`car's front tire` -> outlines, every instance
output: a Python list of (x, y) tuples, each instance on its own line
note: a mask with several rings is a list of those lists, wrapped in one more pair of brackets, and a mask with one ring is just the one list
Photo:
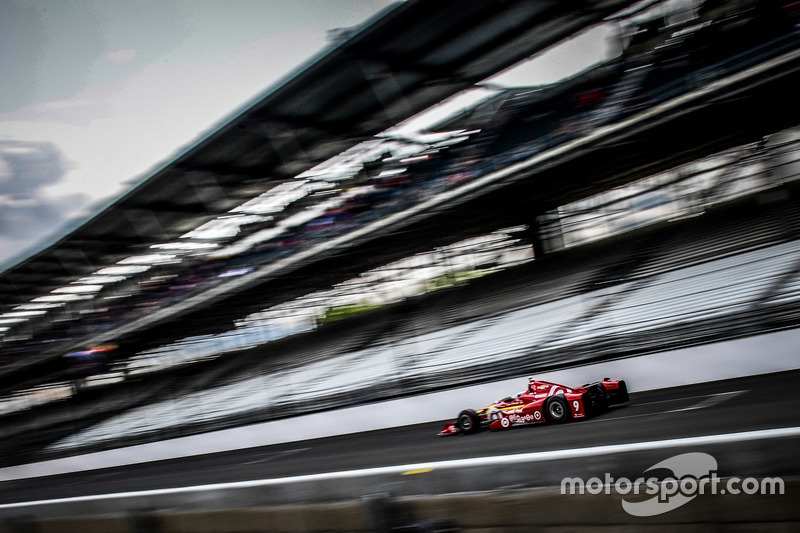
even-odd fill
[(478, 432), (481, 428), (481, 421), (479, 416), (473, 409), (465, 409), (458, 416), (456, 424), (460, 431), (464, 434), (469, 434)]
[(566, 401), (561, 396), (552, 396), (545, 402), (543, 411), (546, 421), (553, 423), (561, 423), (566, 421), (570, 415), (570, 411)]

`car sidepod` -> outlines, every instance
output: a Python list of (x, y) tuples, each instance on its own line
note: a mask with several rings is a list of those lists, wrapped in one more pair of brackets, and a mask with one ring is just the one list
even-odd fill
[(489, 424), (489, 430), (496, 430), (507, 429), (514, 426), (533, 424), (545, 422), (554, 423), (559, 423), (574, 419), (586, 418), (587, 414), (586, 407), (588, 399), (587, 393), (575, 391), (571, 393), (553, 395), (522, 406), (518, 409), (503, 411), (502, 417), (494, 420)]
[(542, 410), (542, 402), (535, 402), (523, 405), (516, 409), (502, 411), (501, 416), (492, 421), (489, 426), (489, 430), (494, 430), (507, 429), (514, 426), (542, 422), (544, 421), (544, 416)]
[(558, 395), (567, 403), (568, 415), (567, 419), (580, 419), (588, 417), (588, 405), (589, 396), (587, 392), (575, 390), (575, 391), (562, 395)]

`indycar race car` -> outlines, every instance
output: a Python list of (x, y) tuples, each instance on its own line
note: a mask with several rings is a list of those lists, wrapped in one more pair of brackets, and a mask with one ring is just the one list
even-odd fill
[(572, 419), (586, 418), (604, 411), (611, 405), (629, 402), (629, 395), (625, 381), (605, 378), (601, 381), (587, 384), (573, 388), (545, 381), (540, 381), (530, 378), (527, 390), (512, 397), (508, 397), (477, 411), (470, 409), (463, 410), (458, 416), (455, 422), (449, 424), (440, 432), (439, 436), (474, 433), (486, 428), (493, 430), (505, 429), (513, 426), (543, 422), (560, 423)]

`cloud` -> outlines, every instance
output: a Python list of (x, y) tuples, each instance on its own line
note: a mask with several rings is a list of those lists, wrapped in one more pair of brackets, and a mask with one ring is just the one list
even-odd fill
[(43, 189), (61, 180), (66, 170), (60, 152), (52, 143), (11, 141), (0, 141), (0, 262), (30, 247), (35, 246), (45, 238), (55, 233), (68, 219), (89, 202), (89, 197), (81, 193), (56, 197), (44, 195)]
[(65, 171), (59, 151), (52, 143), (38, 142), (6, 141), (0, 141), (0, 159), (2, 160), (3, 178), (0, 182), (0, 195), (15, 194), (22, 194), (33, 195), (42, 187), (53, 183), (59, 180)]

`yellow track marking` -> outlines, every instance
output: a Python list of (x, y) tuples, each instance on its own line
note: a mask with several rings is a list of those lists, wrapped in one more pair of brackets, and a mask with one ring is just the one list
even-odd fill
[(425, 469), (413, 470), (405, 472), (404, 472), (400, 475), (412, 475), (426, 473), (433, 471), (433, 468), (427, 468)]

